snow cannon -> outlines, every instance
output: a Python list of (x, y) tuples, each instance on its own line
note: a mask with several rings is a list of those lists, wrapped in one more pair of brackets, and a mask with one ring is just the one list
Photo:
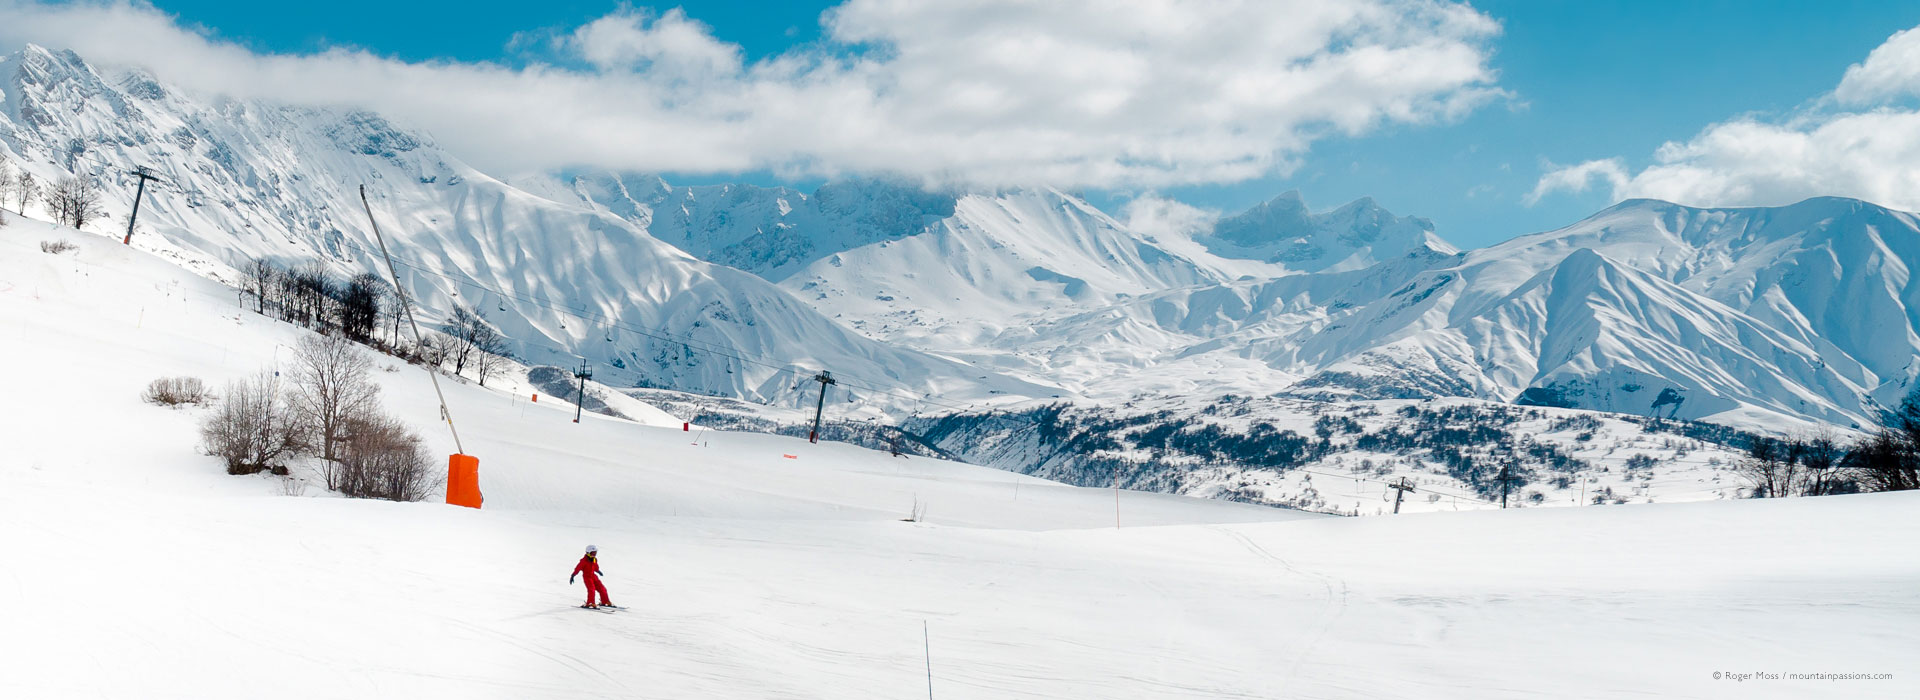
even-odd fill
[(478, 458), (474, 455), (454, 454), (449, 457), (449, 471), (447, 481), (446, 502), (451, 505), (463, 506), (477, 509), (481, 508), (483, 499), (478, 482)]

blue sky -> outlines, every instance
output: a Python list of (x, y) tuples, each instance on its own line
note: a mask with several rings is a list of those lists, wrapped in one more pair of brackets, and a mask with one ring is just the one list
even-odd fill
[[(1607, 160), (1630, 178), (1638, 171), (1652, 179), (1655, 149), (1665, 142), (1691, 140), (1711, 126), (1739, 118), (1774, 124), (1791, 121), (1835, 89), (1844, 73), (1897, 32), (1920, 25), (1920, 3), (1735, 1), (1603, 2), (1501, 0), (1471, 5), (1499, 24), (1498, 34), (1462, 42), (1481, 45), (1492, 86), (1503, 92), (1450, 119), (1383, 120), (1353, 134), (1309, 125), (1288, 133), (1313, 133), (1312, 141), (1291, 156), (1296, 169), (1229, 182), (1084, 185), (1075, 187), (1112, 211), (1143, 190), (1209, 209), (1234, 212), (1289, 189), (1300, 189), (1315, 208), (1328, 208), (1365, 195), (1394, 211), (1432, 218), (1442, 235), (1468, 248), (1570, 223), (1630, 193), (1663, 190), (1641, 182), (1548, 192), (1530, 204), (1526, 196), (1552, 167)], [(351, 47), (409, 64), (498, 64), (509, 67), (582, 60), (552, 46), (551, 40), (613, 13), (636, 13), (654, 18), (676, 6), (721, 43), (736, 44), (746, 65), (824, 42), (820, 15), (832, 2), (693, 2), (655, 7), (561, 0), (540, 3), (416, 2), (247, 3), (157, 0), (156, 6), (183, 27), (266, 54), (309, 54), (335, 47)], [(674, 182), (744, 181), (814, 187), (825, 174), (750, 167), (735, 170), (703, 163), (695, 174), (663, 169)], [(1863, 196), (1811, 183), (1805, 192)], [(1693, 204), (1741, 204), (1730, 194), (1728, 201), (1688, 201)], [(1697, 188), (1678, 190), (1714, 199)]]

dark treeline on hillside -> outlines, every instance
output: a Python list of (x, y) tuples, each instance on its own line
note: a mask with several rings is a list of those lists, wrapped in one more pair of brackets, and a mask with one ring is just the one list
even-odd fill
[[(1172, 492), (1219, 477), (1222, 469), (1264, 469), (1282, 473), (1351, 451), (1400, 456), (1437, 466), (1487, 500), (1498, 500), (1504, 487), (1513, 496), (1535, 496), (1529, 485), (1563, 489), (1575, 484), (1579, 473), (1608, 467), (1575, 457), (1562, 446), (1536, 439), (1520, 422), (1547, 420), (1546, 433), (1570, 433), (1575, 444), (1585, 444), (1604, 434), (1599, 416), (1579, 414), (1552, 418), (1539, 408), (1490, 404), (1401, 406), (1381, 425), (1369, 430), (1359, 419), (1381, 417), (1377, 409), (1326, 410), (1314, 420), (1310, 434), (1280, 428), (1256, 414), (1274, 409), (1228, 395), (1192, 413), (1161, 411), (1128, 415), (1112, 409), (1055, 404), (1021, 410), (922, 417), (907, 426), (930, 443), (965, 459), (1084, 486), (1110, 486), (1116, 481), (1128, 488)], [(1885, 425), (1850, 445), (1829, 435), (1774, 439), (1719, 425), (1667, 418), (1615, 415), (1645, 432), (1728, 447), (1751, 455), (1738, 469), (1750, 483), (1749, 496), (1766, 497), (1920, 489), (1920, 397), (1885, 418)], [(1230, 488), (1218, 497), (1269, 504), (1256, 489)], [(1655, 460), (1639, 454), (1620, 464), (1631, 473), (1645, 472)], [(1392, 473), (1389, 464), (1361, 461), (1359, 472)], [(1616, 495), (1593, 493), (1594, 502), (1623, 502)]]
[[(1573, 474), (1594, 466), (1514, 428), (1522, 420), (1543, 418), (1539, 411), (1516, 407), (1472, 406), (1403, 406), (1385, 427), (1370, 432), (1356, 419), (1380, 415), (1373, 408), (1318, 417), (1307, 435), (1255, 418), (1245, 430), (1225, 426), (1217, 419), (1249, 416), (1254, 410), (1246, 397), (1225, 396), (1191, 416), (1164, 411), (1126, 416), (1111, 410), (1055, 404), (1020, 411), (938, 416), (919, 420), (911, 427), (931, 443), (975, 460), (983, 459), (1026, 473), (1082, 485), (1111, 485), (1116, 478), (1127, 488), (1179, 492), (1188, 480), (1210, 478), (1215, 467), (1260, 468), (1282, 473), (1351, 449), (1407, 456), (1443, 465), (1447, 473), (1472, 487), (1484, 498), (1499, 497), (1503, 469), (1513, 493), (1539, 480), (1572, 480)], [(1251, 491), (1230, 491), (1220, 496), (1235, 500), (1268, 503)]]
[(366, 272), (342, 280), (317, 261), (286, 267), (265, 258), (253, 258), (241, 265), (240, 293), (255, 312), (324, 333), (338, 333), (353, 341), (394, 356), (447, 369), (457, 376), (472, 368), (481, 384), (504, 367), (508, 354), (505, 337), (486, 318), (484, 312), (457, 305), (451, 318), (435, 327), (422, 329), (421, 343), (413, 343), (393, 287), (381, 277)]
[(1753, 485), (1753, 497), (1813, 496), (1865, 492), (1920, 490), (1920, 393), (1910, 394), (1898, 409), (1889, 412), (1868, 434), (1847, 444), (1828, 431), (1788, 438), (1760, 438), (1751, 442), (1739, 470)]

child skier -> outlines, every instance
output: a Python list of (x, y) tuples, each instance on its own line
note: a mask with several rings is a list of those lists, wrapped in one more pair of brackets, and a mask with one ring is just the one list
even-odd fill
[[(584, 574), (584, 580), (587, 590), (587, 599), (582, 608), (596, 609), (601, 606), (614, 607), (609, 600), (607, 590), (599, 578), (605, 574), (600, 569), (597, 559), (597, 547), (588, 544), (585, 554), (577, 565), (569, 581), (570, 586), (576, 577)], [(594, 604), (596, 591), (599, 596), (599, 605)]]

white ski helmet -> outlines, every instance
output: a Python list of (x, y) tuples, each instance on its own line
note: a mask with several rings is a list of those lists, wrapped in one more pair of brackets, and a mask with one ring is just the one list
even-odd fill
[(593, 545), (588, 545), (586, 548), (586, 552), (590, 554), (597, 552), (597, 547)]

